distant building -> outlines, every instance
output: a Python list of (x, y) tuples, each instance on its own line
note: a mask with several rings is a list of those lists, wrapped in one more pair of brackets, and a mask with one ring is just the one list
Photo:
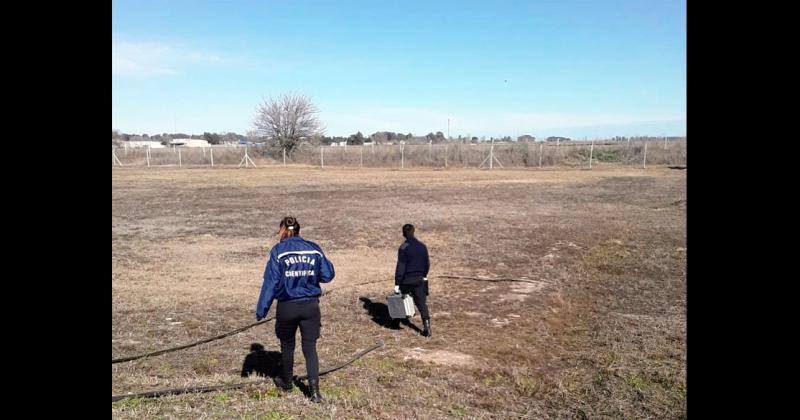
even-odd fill
[(187, 147), (191, 148), (196, 147), (211, 147), (210, 143), (203, 139), (197, 139), (184, 138), (180, 139), (174, 139), (170, 141), (170, 146), (183, 147)]
[(556, 142), (571, 141), (571, 139), (570, 138), (554, 136), (551, 136), (546, 139), (547, 142)]
[(123, 147), (132, 148), (163, 148), (166, 147), (159, 142), (155, 141), (121, 141)]

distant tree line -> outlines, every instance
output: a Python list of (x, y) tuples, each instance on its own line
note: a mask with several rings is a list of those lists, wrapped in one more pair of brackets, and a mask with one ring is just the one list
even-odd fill
[(571, 141), (571, 139), (566, 137), (554, 136), (549, 136), (551, 137), (547, 137), (545, 141), (548, 142), (560, 142)]
[[(460, 136), (448, 140), (441, 131), (431, 132), (423, 136), (416, 136), (411, 133), (406, 134), (389, 131), (377, 131), (366, 137), (359, 131), (348, 136), (329, 136), (319, 135), (303, 140), (315, 145), (328, 145), (344, 142), (348, 145), (362, 145), (366, 142), (371, 142), (375, 144), (397, 144), (401, 142), (412, 144), (443, 143), (447, 142), (476, 143), (489, 141), (508, 142), (536, 142), (536, 137), (527, 134), (519, 136), (514, 140), (511, 136), (493, 137)], [(256, 131), (251, 131), (244, 135), (232, 132), (219, 133), (205, 132), (201, 134), (171, 133), (163, 133), (154, 135), (129, 133), (124, 133), (117, 130), (112, 130), (112, 140), (115, 144), (121, 141), (158, 141), (166, 146), (171, 140), (185, 138), (206, 140), (211, 144), (237, 143), (246, 141), (259, 143), (271, 141), (267, 136), (259, 136)], [(601, 140), (624, 141), (664, 141), (665, 137), (653, 136), (615, 136)], [(545, 142), (567, 142), (573, 140), (567, 137), (550, 136), (545, 138)], [(675, 136), (666, 136), (667, 141), (674, 141), (685, 140), (685, 137)]]
[(170, 133), (164, 133), (152, 135), (147, 134), (125, 133), (116, 130), (112, 130), (112, 142), (127, 141), (156, 141), (166, 145), (173, 139), (200, 139), (208, 141), (211, 144), (237, 143), (241, 141), (262, 141), (266, 140), (247, 136), (231, 132), (221, 133), (216, 133), (206, 132), (202, 134)]
[[(658, 141), (656, 140), (664, 141), (665, 137), (661, 136), (635, 136), (629, 137), (619, 136), (615, 136), (610, 139), (613, 141)], [(685, 137), (677, 136), (666, 136), (667, 141), (674, 141), (685, 140)]]

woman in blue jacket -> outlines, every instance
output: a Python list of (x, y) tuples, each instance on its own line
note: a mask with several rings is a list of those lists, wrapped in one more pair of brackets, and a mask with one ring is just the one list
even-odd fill
[(273, 300), (277, 300), (275, 332), (281, 344), (282, 374), (272, 379), (278, 387), (286, 391), (292, 391), (293, 368), (296, 330), (300, 327), (302, 351), (305, 357), (312, 401), (321, 402), (322, 398), (319, 389), (319, 365), (316, 347), (316, 342), (320, 335), (321, 319), (319, 300), (321, 293), (320, 283), (327, 283), (333, 280), (335, 274), (333, 266), (316, 243), (306, 240), (299, 236), (301, 224), (293, 217), (289, 216), (281, 220), (278, 234), (280, 242), (271, 249), (263, 278), (263, 283), (256, 309), (256, 319), (260, 320), (266, 317)]

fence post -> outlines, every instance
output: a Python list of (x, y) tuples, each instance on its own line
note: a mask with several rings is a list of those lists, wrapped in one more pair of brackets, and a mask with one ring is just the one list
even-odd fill
[(284, 146), (283, 151), (283, 167), (287, 166), (286, 165), (286, 150)]
[(540, 143), (539, 163), (539, 168), (543, 167), (542, 166), (543, 147), (543, 143)]
[(493, 159), (494, 161), (493, 152), (493, 148), (494, 142), (492, 138), (491, 142), (489, 159), (489, 163), (490, 163), (489, 167), (490, 171), (493, 167)]
[(210, 148), (210, 152), (211, 166), (212, 167), (214, 166), (213, 153), (213, 148)]
[(594, 138), (591, 143), (590, 150), (589, 168), (590, 170), (592, 167), (593, 149), (594, 143)]
[(445, 168), (447, 168), (448, 158), (448, 146), (449, 145), (445, 144)]
[(629, 161), (631, 156), (630, 143), (630, 137), (627, 137), (627, 142), (626, 157)]
[(647, 144), (648, 144), (646, 140), (645, 139), (644, 151), (643, 164), (643, 168), (646, 169), (646, 162), (647, 148)]
[(146, 151), (147, 166), (150, 167), (150, 145), (148, 145), (148, 147)]
[(180, 168), (182, 165), (181, 153), (180, 149), (178, 149), (179, 165)]

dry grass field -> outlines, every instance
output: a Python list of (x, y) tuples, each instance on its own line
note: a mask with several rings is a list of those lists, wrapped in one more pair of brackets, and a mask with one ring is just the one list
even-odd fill
[[(320, 244), (336, 268), (336, 277), (321, 300), (323, 330), (318, 345), (321, 370), (340, 363), (381, 340), (385, 345), (346, 368), (321, 378), (324, 404), (313, 404), (297, 388), (291, 394), (279, 394), (270, 382), (236, 390), (148, 399), (126, 399), (112, 403), (113, 418), (573, 418), (685, 418), (686, 404), (686, 171), (648, 165), (647, 169), (598, 163), (594, 170), (562, 169), (451, 170), (337, 169), (304, 167), (214, 168), (113, 168), (112, 173), (112, 358), (134, 355), (196, 341), (252, 323), (265, 262), (281, 216), (296, 215), (302, 226), (302, 236)], [(273, 360), (279, 347), (271, 321), (234, 336), (174, 353), (112, 365), (112, 395), (194, 385), (215, 385), (257, 380), (241, 378), (242, 365), (252, 343), (262, 343)], [(414, 326), (421, 328), (419, 315), (395, 330), (386, 321), (385, 296), (392, 291), (396, 255), (403, 223), (415, 223), (418, 238), (427, 244), (431, 255), (429, 304), (432, 314), (432, 338), (421, 337)], [(485, 282), (446, 278), (442, 275), (525, 278), (533, 282)], [(306, 374), (299, 341), (295, 358), (295, 375)]]

